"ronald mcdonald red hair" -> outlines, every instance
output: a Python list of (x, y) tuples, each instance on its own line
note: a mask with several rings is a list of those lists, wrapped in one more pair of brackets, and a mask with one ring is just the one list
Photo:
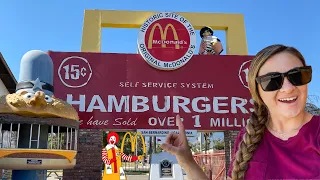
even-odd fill
[(119, 140), (119, 135), (115, 132), (112, 132), (108, 133), (107, 137), (107, 141), (108, 143), (111, 136), (115, 136), (116, 137), (116, 141), (115, 144), (117, 144)]

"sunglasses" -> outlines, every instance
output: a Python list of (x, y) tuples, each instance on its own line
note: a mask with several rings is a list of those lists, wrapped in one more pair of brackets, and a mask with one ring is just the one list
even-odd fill
[(306, 66), (302, 67), (294, 68), (285, 73), (273, 72), (257, 77), (256, 76), (256, 81), (261, 87), (264, 91), (273, 91), (281, 89), (282, 86), (284, 81), (284, 78), (287, 77), (287, 78), (291, 84), (295, 86), (299, 86), (307, 84), (311, 81), (312, 77), (312, 70), (311, 66)]

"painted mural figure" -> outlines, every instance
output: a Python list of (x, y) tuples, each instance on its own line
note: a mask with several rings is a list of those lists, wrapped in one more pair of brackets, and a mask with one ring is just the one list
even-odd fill
[(210, 27), (203, 27), (200, 31), (200, 35), (202, 39), (200, 44), (199, 53), (201, 55), (220, 55), (223, 50), (223, 48), (220, 39), (215, 36), (213, 36), (214, 32), (213, 31)]
[(143, 156), (129, 156), (121, 152), (119, 148), (115, 145), (119, 142), (119, 138), (118, 134), (114, 132), (110, 132), (107, 136), (107, 141), (108, 143), (105, 148), (102, 149), (102, 159), (105, 165), (103, 176), (102, 180), (127, 180), (124, 171), (122, 167), (121, 159), (123, 159), (127, 161), (132, 162), (139, 160), (143, 160)]

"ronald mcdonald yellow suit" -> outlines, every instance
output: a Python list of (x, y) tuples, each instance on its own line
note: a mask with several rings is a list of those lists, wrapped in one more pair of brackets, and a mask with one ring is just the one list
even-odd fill
[(106, 147), (102, 149), (102, 159), (105, 165), (103, 176), (102, 180), (127, 180), (126, 176), (122, 167), (121, 159), (123, 159), (127, 161), (132, 162), (143, 159), (143, 156), (129, 156), (121, 152), (119, 148), (115, 145), (118, 142), (119, 138), (118, 133), (110, 132), (107, 137), (108, 143)]

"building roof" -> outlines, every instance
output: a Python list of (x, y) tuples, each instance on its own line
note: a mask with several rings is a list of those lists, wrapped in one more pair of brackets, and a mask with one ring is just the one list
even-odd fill
[(17, 81), (13, 75), (0, 51), (0, 78), (6, 87), (8, 89), (9, 93), (14, 93), (16, 88)]

